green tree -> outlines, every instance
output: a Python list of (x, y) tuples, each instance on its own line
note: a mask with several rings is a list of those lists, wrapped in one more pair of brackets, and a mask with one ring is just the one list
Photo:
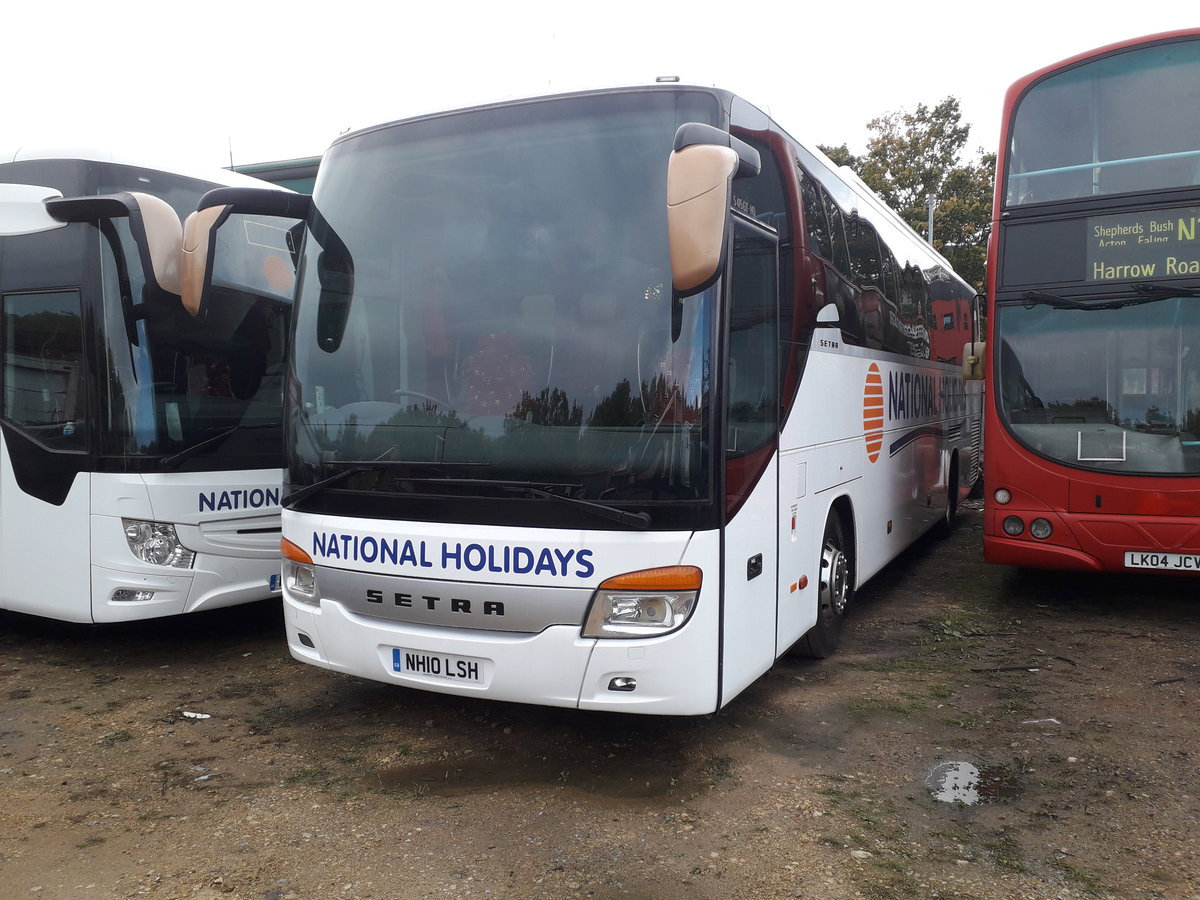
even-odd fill
[(871, 134), (865, 154), (854, 156), (845, 145), (820, 148), (837, 164), (851, 166), (865, 182), (917, 232), (927, 236), (929, 197), (936, 201), (934, 216), (934, 246), (948, 258), (958, 274), (982, 290), (991, 214), (995, 156), (980, 149), (975, 160), (962, 161), (971, 126), (962, 123), (959, 100), (949, 96), (933, 108), (920, 103), (914, 112), (900, 110), (879, 116), (866, 124)]

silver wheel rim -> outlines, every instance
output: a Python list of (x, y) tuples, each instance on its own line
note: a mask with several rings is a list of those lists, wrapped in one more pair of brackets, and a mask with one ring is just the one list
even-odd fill
[(837, 616), (843, 615), (846, 607), (848, 595), (848, 563), (845, 554), (833, 542), (827, 542), (824, 547), (821, 561), (822, 573), (820, 602), (823, 608), (828, 608)]

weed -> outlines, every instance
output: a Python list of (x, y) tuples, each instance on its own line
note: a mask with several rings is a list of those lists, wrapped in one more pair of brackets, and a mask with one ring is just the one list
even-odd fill
[(1077, 866), (1064, 864), (1060, 862), (1053, 863), (1062, 873), (1067, 880), (1077, 884), (1089, 892), (1099, 894), (1107, 893), (1107, 889), (1102, 881), (1092, 874)]
[(335, 780), (333, 774), (325, 767), (308, 767), (290, 775), (285, 779), (285, 783), (295, 785), (328, 786)]
[(998, 867), (1014, 872), (1024, 872), (1026, 868), (1021, 858), (1021, 851), (1019, 843), (1015, 838), (1007, 834), (1001, 834), (994, 840), (985, 842), (983, 846), (991, 855)]

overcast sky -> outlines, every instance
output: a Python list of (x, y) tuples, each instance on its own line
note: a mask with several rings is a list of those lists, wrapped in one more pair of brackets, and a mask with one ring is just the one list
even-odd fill
[(1121, 39), (1196, 25), (1195, 5), (1181, 0), (1117, 5), (1036, 0), (880, 2), (873, 0), (714, 2), (608, 0), (604, 2), (436, 0), (409, 2), (210, 0), (192, 3), (133, 0), (28, 0), (6, 6), (4, 63), (10, 79), (0, 110), (0, 147), (67, 142), (135, 150), (196, 165), (240, 164), (320, 154), (339, 133), (415, 114), (504, 99), (604, 86), (650, 83), (659, 75), (678, 75), (683, 82), (729, 88), (766, 110), (801, 141), (865, 149), (867, 121), (880, 114), (957, 97), (971, 132), (968, 148), (995, 149), (1003, 91), (1019, 76), (1076, 53)]

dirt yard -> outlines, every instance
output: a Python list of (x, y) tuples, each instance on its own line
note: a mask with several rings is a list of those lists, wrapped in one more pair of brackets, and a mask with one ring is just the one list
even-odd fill
[(969, 509), (949, 542), (925, 542), (861, 591), (840, 655), (823, 662), (787, 658), (718, 716), (695, 719), (621, 717), (461, 700), (355, 680), (290, 661), (275, 603), (132, 626), (87, 628), (0, 613), (0, 896), (7, 898), (430, 898), (1020, 898), (1200, 898), (1200, 715), (1200, 582), (1028, 575), (982, 563), (979, 511)]

